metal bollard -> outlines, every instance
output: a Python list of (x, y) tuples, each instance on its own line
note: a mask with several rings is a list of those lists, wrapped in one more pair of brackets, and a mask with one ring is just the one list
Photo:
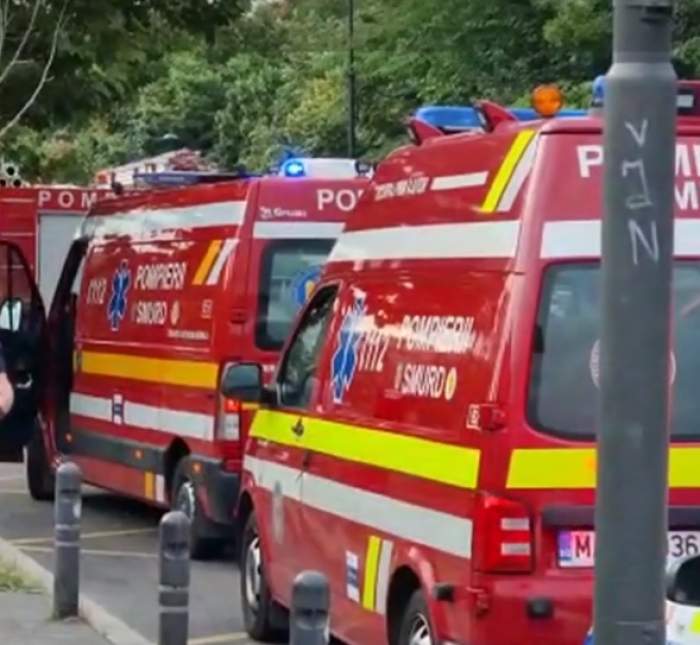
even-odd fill
[(329, 644), (330, 628), (330, 618), (329, 614), (330, 602), (329, 584), (327, 578), (321, 573), (314, 571), (305, 571), (298, 575), (294, 582), (292, 594), (292, 607), (290, 615), (290, 645), (325, 645)]
[(55, 553), (54, 570), (54, 601), (53, 612), (55, 618), (60, 619), (77, 616), (79, 607), (80, 549), (81, 493), (81, 471), (76, 464), (68, 462), (60, 465), (56, 472), (54, 513), (55, 531), (54, 549)]
[(160, 522), (160, 572), (159, 603), (160, 607), (158, 645), (186, 645), (188, 640), (189, 622), (189, 595), (190, 573), (189, 547), (190, 537), (190, 521), (182, 511), (174, 511), (165, 515)]

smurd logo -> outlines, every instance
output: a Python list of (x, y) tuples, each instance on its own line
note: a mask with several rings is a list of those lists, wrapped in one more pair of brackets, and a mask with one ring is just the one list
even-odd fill
[(365, 296), (355, 297), (354, 304), (345, 315), (340, 329), (338, 333), (338, 346), (332, 358), (331, 373), (332, 379), (331, 384), (334, 403), (341, 403), (345, 394), (352, 384), (357, 366), (357, 352), (361, 334), (358, 329), (359, 324), (366, 312)]
[(112, 331), (118, 331), (121, 322), (125, 316), (127, 305), (127, 294), (131, 281), (131, 272), (128, 268), (127, 261), (122, 260), (120, 266), (115, 272), (112, 282), (112, 294), (108, 304), (108, 318), (110, 325)]

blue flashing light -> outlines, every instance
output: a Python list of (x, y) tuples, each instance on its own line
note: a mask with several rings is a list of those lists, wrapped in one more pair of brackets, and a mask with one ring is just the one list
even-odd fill
[(481, 124), (479, 118), (475, 109), (470, 107), (446, 106), (427, 106), (417, 110), (415, 117), (429, 124), (446, 131), (462, 131), (480, 128)]
[(593, 90), (592, 107), (599, 108), (603, 106), (605, 93), (605, 76), (600, 75), (594, 81), (593, 86)]
[[(415, 114), (416, 118), (428, 123), (446, 132), (456, 132), (477, 129), (482, 127), (477, 111), (471, 107), (437, 106), (421, 107)], [(520, 121), (525, 122), (543, 119), (533, 108), (507, 108)], [(556, 118), (581, 117), (587, 114), (586, 110), (564, 109), (557, 113)]]
[(287, 177), (302, 177), (306, 176), (306, 169), (304, 164), (301, 160), (295, 159), (290, 159), (285, 161), (282, 167), (282, 174)]

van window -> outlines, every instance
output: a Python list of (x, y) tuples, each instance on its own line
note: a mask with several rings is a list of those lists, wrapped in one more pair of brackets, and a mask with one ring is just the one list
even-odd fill
[(278, 351), (283, 345), (290, 331), (291, 326), (298, 312), (305, 303), (319, 278), (322, 267), (333, 245), (333, 240), (283, 240), (269, 243), (263, 253), (259, 297), (258, 316), (256, 328), (256, 343), (261, 349)]
[(332, 315), (337, 290), (334, 286), (320, 290), (307, 309), (301, 322), (296, 335), (286, 354), (278, 381), (280, 388), (281, 403), (285, 406), (300, 408), (308, 407), (313, 390), (319, 359)]
[[(592, 438), (597, 428), (599, 398), (600, 328), (600, 270), (597, 264), (570, 264), (550, 267), (545, 274), (534, 342), (527, 411), (529, 422), (538, 429), (566, 436)], [(672, 433), (676, 438), (699, 436), (700, 399), (697, 395), (697, 384), (700, 380), (700, 262), (676, 262), (673, 275), (673, 304), (675, 345), (672, 367), (674, 381)]]

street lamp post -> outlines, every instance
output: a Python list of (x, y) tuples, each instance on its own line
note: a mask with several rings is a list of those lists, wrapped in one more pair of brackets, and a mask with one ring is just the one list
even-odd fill
[(347, 91), (348, 95), (347, 99), (348, 103), (348, 156), (353, 159), (356, 154), (356, 76), (355, 67), (354, 34), (355, 30), (354, 26), (355, 12), (354, 0), (348, 0), (348, 50)]
[(672, 0), (614, 0), (614, 61), (605, 82), (604, 133), (605, 190), (602, 241), (603, 301), (601, 364), (601, 422), (598, 440), (598, 470), (596, 515), (595, 645), (665, 645), (664, 575), (667, 546), (667, 512), (671, 306), (677, 81), (671, 62)]

